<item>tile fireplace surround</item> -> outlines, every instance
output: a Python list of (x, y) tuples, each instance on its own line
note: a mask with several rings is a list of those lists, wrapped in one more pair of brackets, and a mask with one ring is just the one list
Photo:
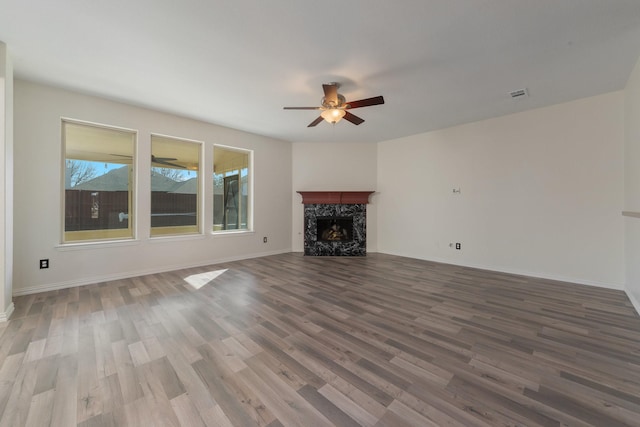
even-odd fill
[(309, 256), (366, 256), (366, 207), (369, 197), (374, 191), (346, 191), (342, 192), (330, 191), (297, 191), (301, 194), (304, 207), (304, 255)]

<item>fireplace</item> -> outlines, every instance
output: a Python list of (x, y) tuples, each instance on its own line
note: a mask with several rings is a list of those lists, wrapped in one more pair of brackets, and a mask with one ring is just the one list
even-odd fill
[(372, 191), (362, 192), (305, 192), (299, 191), (303, 198), (304, 208), (304, 253), (308, 256), (366, 256), (366, 206), (368, 202), (368, 198)]

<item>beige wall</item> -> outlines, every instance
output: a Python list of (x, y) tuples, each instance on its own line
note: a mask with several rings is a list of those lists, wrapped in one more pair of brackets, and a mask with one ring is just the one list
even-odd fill
[[(14, 294), (79, 285), (152, 272), (291, 251), (291, 147), (290, 143), (85, 95), (18, 80), (15, 85), (15, 259)], [(149, 207), (150, 165), (141, 161), (136, 176), (139, 195), (136, 207), (138, 237), (134, 242), (71, 246), (60, 245), (61, 225), (61, 117), (70, 118), (138, 130), (138, 154), (140, 159), (150, 155), (150, 134), (155, 133), (205, 142), (204, 170), (212, 170), (213, 143), (253, 150), (255, 167), (254, 233), (214, 235), (207, 231), (204, 235), (149, 239)], [(212, 179), (205, 181), (204, 206), (212, 205)], [(40, 258), (49, 258), (51, 267), (42, 271), (37, 267)], [(203, 224), (212, 224), (211, 209), (207, 209)], [(267, 244), (263, 243), (263, 236), (269, 237)]]
[[(377, 180), (378, 248), (380, 252), (621, 289), (624, 285), (623, 220), (621, 213), (623, 202), (623, 92), (616, 92), (567, 103), (380, 143), (378, 147), (378, 176)], [(457, 242), (463, 243), (459, 252), (448, 245)], [(460, 194), (452, 193), (459, 188)]]
[[(625, 92), (625, 153), (624, 210), (640, 213), (640, 59), (630, 77)], [(626, 291), (640, 314), (640, 218), (630, 217), (625, 217), (625, 241)]]

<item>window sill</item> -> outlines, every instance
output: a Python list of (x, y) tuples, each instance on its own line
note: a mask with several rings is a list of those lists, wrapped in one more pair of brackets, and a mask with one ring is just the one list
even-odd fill
[[(198, 233), (175, 235), (154, 236), (144, 240), (152, 244), (159, 244), (179, 241), (198, 240), (209, 238), (228, 238), (236, 236), (248, 236), (255, 235), (255, 231), (251, 230), (230, 230), (226, 231), (212, 231), (206, 235)], [(58, 251), (72, 251), (92, 249), (99, 249), (115, 247), (132, 246), (140, 245), (143, 241), (139, 239), (129, 239), (125, 240), (113, 240), (63, 243), (55, 246)]]
[(65, 243), (59, 244), (55, 247), (57, 250), (64, 251), (82, 250), (91, 249), (97, 249), (113, 247), (132, 246), (139, 245), (141, 241), (132, 239), (128, 239), (126, 240), (95, 241), (87, 242), (79, 242)]
[(177, 234), (169, 235), (163, 235), (151, 236), (148, 241), (151, 243), (163, 243), (179, 241), (192, 240), (201, 240), (205, 238), (204, 234), (196, 233), (189, 234), (185, 234), (175, 235)]
[(221, 230), (217, 231), (210, 231), (210, 235), (214, 237), (220, 236), (221, 237), (225, 237), (237, 235), (251, 235), (255, 234), (255, 231), (251, 230)]

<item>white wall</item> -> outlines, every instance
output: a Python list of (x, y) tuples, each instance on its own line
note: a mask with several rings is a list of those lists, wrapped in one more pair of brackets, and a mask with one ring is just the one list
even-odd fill
[[(67, 91), (24, 81), (15, 81), (15, 229), (14, 294), (19, 294), (96, 282), (116, 278), (250, 257), (291, 251), (291, 144), (269, 138)], [(94, 246), (65, 247), (60, 245), (61, 225), (61, 117), (65, 117), (138, 130), (138, 153), (140, 159), (150, 156), (150, 133), (157, 133), (205, 142), (204, 170), (212, 170), (213, 143), (254, 150), (254, 225), (255, 233), (228, 235), (202, 235), (186, 237), (149, 239), (149, 223), (148, 218), (150, 198), (142, 196), (149, 193), (149, 165), (141, 161), (137, 172), (138, 198), (137, 240), (131, 243), (105, 244)], [(51, 268), (39, 270), (38, 260), (42, 258), (49, 258)], [(205, 206), (211, 206), (212, 196), (205, 191)], [(207, 181), (205, 185), (212, 192), (212, 184)], [(268, 244), (263, 244), (263, 235), (268, 237)], [(211, 219), (210, 213), (204, 221)]]
[(7, 320), (14, 308), (12, 300), (13, 272), (13, 212), (11, 208), (13, 204), (13, 84), (13, 69), (11, 59), (6, 44), (0, 41), (0, 289), (0, 321)]
[[(633, 212), (640, 213), (640, 59), (630, 77), (625, 92), (625, 185), (624, 210)], [(640, 218), (632, 217), (625, 217), (625, 252), (626, 274), (626, 291), (637, 310), (640, 314)]]
[[(292, 244), (293, 251), (300, 252), (304, 251), (303, 238), (304, 223), (302, 197), (295, 191), (376, 191), (377, 161), (377, 149), (375, 143), (352, 143), (342, 144), (326, 142), (328, 143), (293, 143), (292, 166), (293, 175)], [(367, 251), (372, 252), (377, 251), (377, 233), (376, 194), (372, 194), (367, 205)], [(348, 123), (342, 123), (336, 126), (351, 125)]]
[[(378, 251), (386, 253), (622, 289), (624, 285), (623, 220), (621, 213), (623, 202), (623, 92), (616, 92), (563, 104), (380, 143), (378, 151)], [(462, 250), (458, 251), (448, 246), (456, 242), (462, 242)], [(460, 194), (453, 194), (453, 188), (460, 189)]]

